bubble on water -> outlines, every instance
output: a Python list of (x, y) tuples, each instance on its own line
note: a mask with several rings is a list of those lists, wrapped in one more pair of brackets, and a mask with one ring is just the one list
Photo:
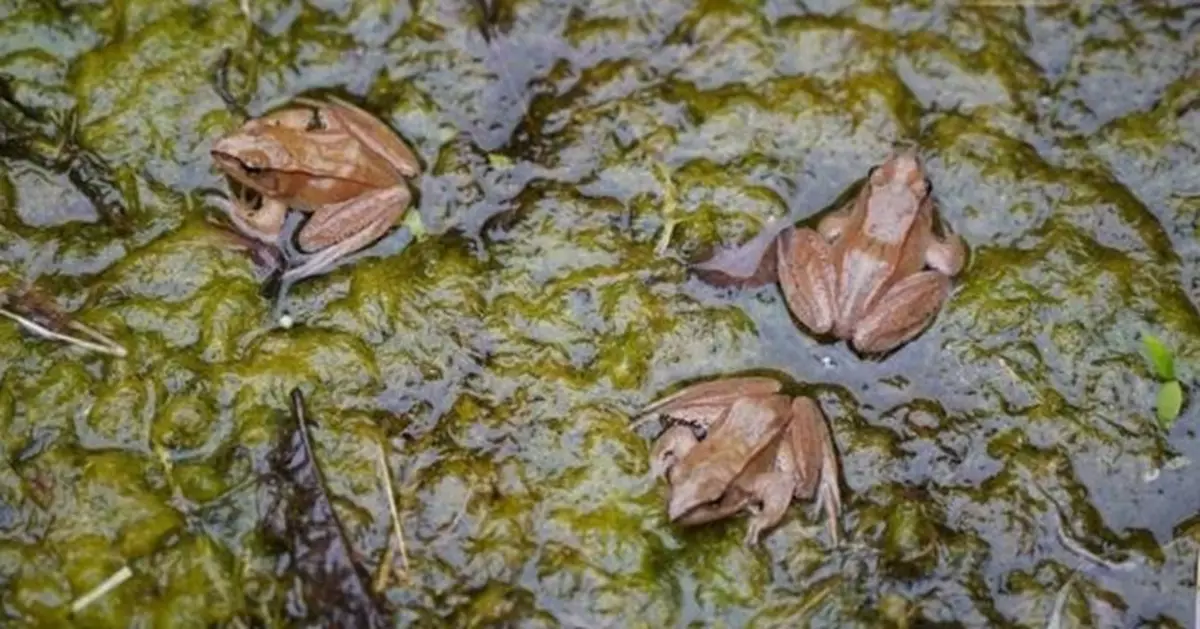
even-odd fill
[(285, 314), (279, 317), (278, 323), (284, 330), (289, 329), (293, 326), (294, 322), (293, 318), (289, 314)]

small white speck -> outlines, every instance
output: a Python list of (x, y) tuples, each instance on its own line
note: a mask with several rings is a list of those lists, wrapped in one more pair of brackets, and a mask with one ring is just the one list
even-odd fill
[(1161, 473), (1161, 469), (1157, 468), (1149, 470), (1143, 474), (1143, 481), (1146, 483), (1150, 483), (1154, 481), (1159, 477)]
[(280, 317), (278, 322), (280, 326), (284, 329), (290, 329), (294, 322), (293, 318), (289, 315), (284, 314)]
[(821, 359), (823, 366), (828, 369), (835, 368), (836, 364), (832, 357), (828, 356), (823, 356)]

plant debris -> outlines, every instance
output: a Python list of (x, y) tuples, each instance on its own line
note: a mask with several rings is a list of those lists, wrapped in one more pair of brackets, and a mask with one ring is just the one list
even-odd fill
[(1150, 334), (1144, 334), (1142, 340), (1146, 357), (1160, 383), (1156, 399), (1156, 416), (1159, 423), (1164, 429), (1170, 429), (1182, 410), (1184, 395), (1182, 384), (1177, 380), (1173, 352), (1157, 337)]
[(100, 155), (82, 146), (78, 141), (76, 113), (72, 111), (65, 115), (23, 103), (18, 100), (8, 78), (0, 75), (0, 155), (26, 160), (49, 171), (65, 174), (70, 182), (94, 207), (105, 220), (123, 232), (129, 230), (129, 210), (117, 174)]
[(122, 568), (110, 576), (97, 586), (74, 601), (71, 605), (71, 613), (75, 615), (120, 585), (133, 576), (131, 569), (127, 566), (122, 566)]
[[(74, 320), (41, 291), (31, 287), (23, 291), (11, 291), (0, 295), (0, 314), (12, 320), (29, 332), (45, 339), (65, 342), (89, 350), (124, 358), (128, 354), (124, 347), (90, 327)], [(88, 338), (86, 339), (71, 335), (71, 332)]]
[[(392, 525), (392, 533), (384, 560), (381, 564), (380, 570), (376, 582), (376, 591), (383, 589), (382, 583), (386, 583), (386, 578), (395, 548), (399, 549), (403, 566), (401, 578), (407, 580), (409, 569), (409, 563), (406, 547), (403, 536), (403, 531), (396, 502), (394, 489), (388, 469), (386, 459), (386, 454), (382, 446), (379, 446), (377, 460), (380, 474), (383, 479), (383, 489), (386, 493)], [(395, 547), (390, 541), (395, 540)]]
[(299, 594), (305, 610), (305, 619), (326, 627), (385, 627), (390, 625), (379, 601), (372, 593), (369, 575), (353, 561), (354, 552), (333, 507), (322, 473), (314, 455), (308, 432), (303, 396), (299, 389), (291, 391), (291, 420), (281, 427), (280, 443), (272, 464), (274, 474), (281, 486), (267, 526), (270, 532), (283, 540), (290, 551), (290, 567), (299, 581)]

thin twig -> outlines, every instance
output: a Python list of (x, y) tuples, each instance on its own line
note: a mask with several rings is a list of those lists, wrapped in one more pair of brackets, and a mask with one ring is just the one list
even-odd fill
[(407, 579), (409, 568), (409, 564), (402, 527), (394, 495), (394, 489), (387, 466), (386, 455), (383, 447), (377, 444), (378, 456), (378, 461), (380, 469), (380, 475), (384, 478), (389, 507), (393, 525), (393, 532), (400, 549), (404, 572), (403, 578)]
[(1121, 562), (1115, 562), (1096, 555), (1085, 548), (1078, 542), (1069, 536), (1066, 531), (1060, 515), (1056, 532), (1061, 543), (1069, 550), (1082, 558), (1111, 570), (1125, 572), (1136, 569), (1141, 562), (1137, 557), (1131, 558)]
[(12, 312), (6, 309), (0, 308), (0, 315), (6, 316), (32, 333), (43, 338), (65, 342), (86, 349), (119, 357), (125, 357), (128, 353), (123, 347), (88, 327), (78, 323), (72, 322), (71, 328), (92, 337), (96, 343), (56, 332), (32, 320)]
[(131, 569), (127, 565), (123, 567), (100, 584), (87, 593), (75, 600), (71, 606), (71, 611), (74, 615), (88, 606), (133, 576)]

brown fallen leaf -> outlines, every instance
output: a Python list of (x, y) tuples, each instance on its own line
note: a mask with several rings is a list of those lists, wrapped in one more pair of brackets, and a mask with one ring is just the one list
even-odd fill
[(318, 626), (380, 628), (389, 626), (388, 616), (372, 592), (370, 574), (353, 561), (354, 551), (334, 510), (321, 469), (315, 458), (309, 436), (303, 397), (298, 388), (291, 391), (291, 420), (281, 427), (280, 443), (272, 462), (272, 468), (279, 491), (267, 523), (268, 532), (281, 539), (290, 551), (290, 568), (297, 578), (306, 621), (317, 622)]

